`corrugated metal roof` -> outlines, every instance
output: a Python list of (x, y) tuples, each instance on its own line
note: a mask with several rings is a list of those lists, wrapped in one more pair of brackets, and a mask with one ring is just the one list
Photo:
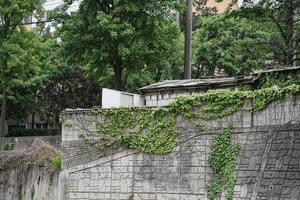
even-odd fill
[(178, 89), (205, 88), (213, 88), (220, 87), (218, 88), (232, 86), (240, 84), (254, 83), (261, 73), (262, 74), (272, 72), (281, 72), (295, 70), (295, 71), (300, 69), (300, 67), (287, 67), (285, 68), (260, 71), (255, 72), (248, 76), (232, 77), (221, 77), (207, 78), (199, 79), (177, 80), (167, 80), (149, 85), (144, 87), (140, 88), (141, 91), (156, 91), (167, 90)]
[(196, 88), (207, 87), (215, 87), (219, 86), (222, 87), (239, 84), (243, 84), (251, 82), (253, 80), (251, 76), (246, 76), (248, 77), (233, 77), (213, 78), (198, 79), (178, 80), (168, 80), (152, 84), (141, 88), (139, 89), (143, 91), (148, 90), (154, 90), (169, 89), (174, 88), (172, 89), (179, 88), (191, 88), (198, 87)]
[(268, 73), (277, 72), (288, 71), (292, 71), (296, 70), (294, 71), (300, 70), (300, 66), (291, 66), (293, 67), (278, 68), (271, 69), (267, 70), (258, 70), (253, 72), (252, 75), (261, 74)]

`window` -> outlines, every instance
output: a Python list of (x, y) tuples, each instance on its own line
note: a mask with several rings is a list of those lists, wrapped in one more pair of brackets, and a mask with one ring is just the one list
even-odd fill
[(30, 17), (25, 17), (22, 21), (23, 24), (31, 24), (32, 22), (32, 16), (28, 16)]
[(35, 124), (35, 128), (38, 129), (42, 129), (42, 124)]

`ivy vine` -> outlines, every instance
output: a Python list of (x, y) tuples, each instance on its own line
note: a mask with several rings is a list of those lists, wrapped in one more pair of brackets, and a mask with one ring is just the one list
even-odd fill
[(293, 71), (291, 72), (282, 73), (278, 72), (272, 72), (260, 75), (259, 80), (258, 88), (262, 89), (263, 88), (267, 88), (271, 87), (275, 85), (282, 88), (293, 84), (300, 85), (300, 78), (299, 74), (298, 74)]
[[(97, 123), (97, 132), (87, 132), (80, 135), (99, 149), (103, 149), (107, 147), (125, 147), (130, 149), (134, 149), (140, 152), (159, 155), (170, 153), (176, 146), (180, 142), (177, 137), (176, 121), (179, 115), (199, 128), (200, 131), (206, 128), (201, 122), (202, 120), (206, 121), (218, 119), (233, 114), (241, 109), (251, 112), (257, 112), (263, 110), (272, 102), (282, 98), (286, 95), (296, 95), (300, 93), (300, 84), (291, 84), (283, 87), (278, 86), (266, 87), (254, 91), (248, 90), (213, 90), (204, 94), (178, 97), (172, 102), (168, 106), (151, 108), (145, 107), (114, 108), (110, 109), (93, 109), (89, 114), (102, 116), (102, 120)], [(231, 128), (226, 128), (220, 134), (215, 137), (212, 148), (212, 152), (209, 158), (209, 162), (214, 172), (214, 180), (212, 184), (208, 186), (208, 196), (210, 200), (214, 200), (221, 195), (224, 188), (227, 200), (232, 200), (236, 178), (232, 173), (236, 165), (236, 158), (239, 152), (239, 145), (232, 145), (230, 141), (231, 135)], [(252, 99), (252, 106), (244, 109), (244, 103), (246, 99)]]
[(236, 183), (236, 176), (233, 175), (233, 172), (237, 163), (237, 156), (239, 152), (240, 148), (240, 144), (231, 144), (231, 140), (232, 128), (230, 127), (225, 129), (217, 135), (214, 139), (213, 145), (212, 146), (212, 150), (210, 155), (208, 161), (210, 165), (213, 170), (213, 176), (214, 180), (212, 184), (208, 186), (208, 199), (213, 200), (220, 196), (224, 187), (226, 198), (226, 200), (232, 200), (233, 198), (234, 187)]
[(97, 133), (92, 132), (81, 134), (83, 138), (93, 138), (92, 144), (101, 149), (111, 146), (122, 146), (130, 149), (134, 149), (140, 152), (159, 155), (166, 154), (172, 151), (180, 141), (177, 138), (177, 134), (176, 121), (178, 116), (181, 116), (193, 124), (201, 130), (206, 128), (201, 122), (203, 120), (208, 121), (222, 118), (226, 116), (231, 115), (242, 108), (246, 99), (251, 98), (253, 99), (252, 107), (244, 109), (253, 112), (260, 111), (273, 101), (277, 100), (288, 94), (294, 95), (300, 92), (300, 85), (293, 84), (282, 88), (276, 87), (265, 88), (253, 91), (227, 90), (213, 90), (201, 95), (183, 96), (178, 97), (166, 107), (157, 107), (153, 108), (143, 107), (116, 108), (108, 109), (93, 109), (90, 114), (100, 115), (103, 116), (103, 120), (97, 123)]

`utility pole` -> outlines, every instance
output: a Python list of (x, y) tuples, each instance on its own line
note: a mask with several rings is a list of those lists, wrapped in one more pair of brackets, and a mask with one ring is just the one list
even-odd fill
[(178, 11), (176, 9), (175, 13), (176, 23), (178, 27), (179, 29), (180, 27), (180, 15)]
[[(293, 43), (294, 50), (293, 54), (294, 52), (293, 59), (293, 66), (295, 66), (299, 65), (299, 61), (296, 59), (298, 59), (297, 55), (299, 52), (299, 51), (296, 45), (297, 45), (297, 43)], [(298, 21), (300, 18), (300, 8), (298, 8), (295, 10), (294, 21)], [(298, 32), (294, 30), (293, 37), (294, 41), (296, 39), (299, 34)]]
[(191, 69), (192, 51), (192, 46), (191, 42), (192, 38), (192, 13), (193, 1), (191, 0), (186, 0), (187, 10), (186, 16), (185, 33), (185, 47), (184, 72), (184, 79), (191, 79)]

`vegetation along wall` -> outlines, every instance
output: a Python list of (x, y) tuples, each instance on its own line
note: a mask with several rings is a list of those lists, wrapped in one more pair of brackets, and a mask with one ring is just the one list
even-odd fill
[(63, 125), (62, 140), (64, 184), (64, 199), (101, 199), (170, 200), (185, 200), (226, 199), (250, 200), (261, 199), (298, 199), (300, 195), (300, 89), (299, 85), (290, 85), (282, 88), (267, 88), (254, 91), (218, 90), (195, 96), (179, 97), (167, 107), (149, 108), (124, 108), (105, 110), (69, 110), (62, 113), (61, 121)]
[(55, 200), (62, 199), (60, 195), (61, 193), (61, 177), (60, 173), (61, 161), (60, 146), (61, 140), (60, 136), (48, 136), (44, 137), (27, 137), (5, 138), (1, 139), (0, 144), (0, 200)]

